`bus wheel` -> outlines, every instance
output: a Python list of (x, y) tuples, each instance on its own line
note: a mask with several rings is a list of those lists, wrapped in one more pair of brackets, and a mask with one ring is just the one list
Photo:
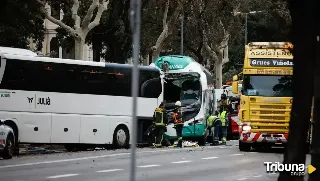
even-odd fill
[(246, 143), (239, 140), (239, 150), (242, 151), (246, 151), (247, 152), (251, 150), (251, 145), (252, 147), (251, 143)]
[(11, 159), (13, 156), (14, 140), (14, 137), (11, 133), (10, 136), (9, 134), (6, 141), (6, 145), (3, 151), (2, 157), (4, 158), (2, 159)]
[(118, 126), (115, 130), (113, 138), (113, 144), (118, 148), (129, 148), (129, 141), (130, 139), (129, 132), (126, 126), (122, 125)]

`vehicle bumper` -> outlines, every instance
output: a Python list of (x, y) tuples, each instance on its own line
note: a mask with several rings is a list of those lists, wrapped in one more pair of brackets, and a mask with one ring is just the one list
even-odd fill
[(263, 143), (287, 143), (288, 138), (288, 134), (286, 133), (279, 134), (275, 133), (257, 133), (245, 132), (241, 132), (240, 135), (240, 141), (248, 143), (260, 142)]

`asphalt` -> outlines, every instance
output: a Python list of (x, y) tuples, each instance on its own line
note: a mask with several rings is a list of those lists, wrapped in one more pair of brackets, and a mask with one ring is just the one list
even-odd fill
[[(281, 162), (283, 158), (281, 151), (275, 150), (267, 153), (253, 152), (240, 152), (237, 147), (235, 142), (230, 142), (228, 146), (220, 146), (214, 147), (210, 146), (202, 147), (177, 149), (173, 148), (157, 149), (137, 149), (137, 165), (136, 180), (143, 181), (200, 181), (231, 181), (235, 180), (260, 181), (276, 181), (278, 174), (266, 173), (266, 168), (263, 162)], [(117, 150), (113, 151), (99, 151), (59, 154), (26, 157), (14, 158), (10, 160), (0, 160), (0, 180), (3, 181), (66, 181), (125, 181), (129, 180), (130, 168), (130, 150)], [(310, 162), (309, 156), (307, 161)]]

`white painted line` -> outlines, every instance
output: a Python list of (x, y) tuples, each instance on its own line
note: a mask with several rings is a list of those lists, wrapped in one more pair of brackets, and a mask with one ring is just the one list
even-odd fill
[(245, 154), (230, 154), (232, 155), (227, 155), (230, 156), (243, 156)]
[(137, 166), (140, 168), (146, 168), (155, 167), (162, 166), (160, 165), (144, 165), (142, 166)]
[(65, 174), (63, 175), (59, 175), (46, 177), (49, 179), (54, 179), (58, 178), (67, 177), (76, 176), (80, 174)]
[(222, 149), (227, 148), (225, 147), (218, 147)]
[[(98, 156), (84, 157), (68, 159), (58, 160), (45, 161), (41, 162), (26, 163), (10, 165), (0, 166), (0, 169), (7, 168), (17, 167), (28, 166), (44, 164), (58, 163), (65, 162), (79, 161), (84, 160), (93, 159), (102, 158), (118, 156), (129, 155), (132, 153), (118, 153), (116, 154), (102, 155)], [(149, 151), (145, 151), (137, 152), (138, 154), (141, 153), (149, 153), (162, 152), (179, 151), (179, 149), (173, 149), (171, 150), (161, 150)]]
[(206, 159), (204, 160), (211, 159), (215, 159), (219, 157), (204, 157), (206, 158), (200, 158), (202, 159)]
[(252, 177), (258, 178), (263, 176), (261, 175), (257, 175), (255, 176)]
[(248, 180), (248, 178), (238, 178), (240, 179), (236, 179), (239, 180)]
[(185, 160), (185, 161), (181, 161), (171, 162), (172, 163), (178, 163), (176, 164), (181, 163), (188, 163), (193, 161)]
[(105, 170), (97, 171), (95, 172), (102, 173), (111, 172), (120, 171), (124, 169), (108, 169), (110, 170)]

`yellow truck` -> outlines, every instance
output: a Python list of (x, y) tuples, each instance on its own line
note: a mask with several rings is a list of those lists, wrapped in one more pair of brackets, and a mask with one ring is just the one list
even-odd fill
[[(239, 141), (239, 147), (240, 151), (250, 151), (252, 147), (258, 148), (265, 147), (269, 148), (276, 144), (286, 144), (288, 137), (290, 114), (292, 102), (292, 87), (293, 61), (292, 51), (293, 45), (288, 42), (252, 42), (245, 46), (245, 54), (243, 70), (243, 77), (240, 101), (240, 107), (238, 115), (241, 122), (239, 129), (240, 138)], [(235, 95), (238, 93), (239, 78), (236, 74), (233, 78), (232, 91)]]

